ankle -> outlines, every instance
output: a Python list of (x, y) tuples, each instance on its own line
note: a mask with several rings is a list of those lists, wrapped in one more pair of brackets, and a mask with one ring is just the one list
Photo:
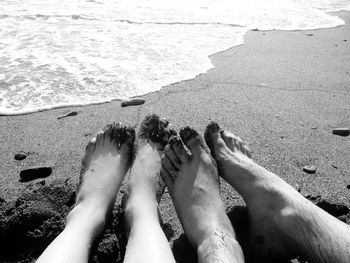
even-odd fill
[(198, 248), (204, 244), (209, 240), (212, 240), (214, 236), (215, 237), (220, 237), (222, 236), (227, 237), (231, 237), (235, 240), (235, 234), (233, 229), (231, 223), (226, 215), (226, 214), (221, 215), (219, 213), (218, 215), (208, 218), (208, 221), (204, 222), (199, 222), (197, 225), (196, 229), (193, 229), (193, 233), (195, 231), (194, 235), (192, 237), (192, 243), (195, 248)]
[(130, 225), (136, 220), (141, 220), (144, 218), (154, 218), (158, 220), (158, 203), (155, 197), (151, 199), (145, 200), (145, 198), (133, 197), (129, 197), (125, 204), (124, 208), (125, 210), (125, 217), (128, 224)]
[(243, 253), (241, 248), (237, 240), (236, 240), (234, 232), (227, 229), (216, 228), (209, 232), (208, 232), (204, 239), (200, 243), (197, 248), (198, 262), (211, 262), (218, 258), (223, 259), (227, 259), (227, 262), (243, 262)]
[(108, 217), (107, 212), (102, 209), (93, 206), (89, 206), (82, 203), (79, 203), (71, 210), (67, 216), (66, 221), (66, 228), (82, 228), (86, 230), (84, 231), (90, 232), (93, 236), (97, 236), (101, 233), (105, 226)]

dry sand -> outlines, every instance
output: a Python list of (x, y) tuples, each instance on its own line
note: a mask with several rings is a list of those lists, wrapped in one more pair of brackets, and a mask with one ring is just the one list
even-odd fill
[[(245, 44), (211, 56), (215, 68), (193, 79), (167, 86), (159, 92), (144, 96), (146, 103), (140, 106), (121, 108), (120, 101), (93, 106), (64, 108), (20, 116), (0, 117), (0, 199), (2, 231), (22, 231), (22, 244), (16, 240), (18, 249), (14, 258), (7, 254), (7, 260), (17, 261), (31, 240), (39, 239), (43, 248), (62, 226), (64, 215), (69, 210), (79, 175), (80, 164), (84, 149), (90, 137), (106, 124), (119, 121), (137, 128), (146, 114), (153, 113), (168, 118), (176, 129), (189, 124), (202, 132), (210, 120), (218, 121), (221, 126), (232, 131), (249, 143), (255, 161), (279, 175), (305, 195), (318, 201), (322, 199), (324, 208), (348, 220), (350, 203), (350, 162), (349, 158), (350, 144), (349, 138), (331, 134), (334, 127), (350, 127), (350, 12), (337, 13), (348, 23), (344, 26), (330, 29), (288, 32), (274, 31), (251, 31), (245, 37)], [(171, 226), (166, 227), (179, 262), (188, 262), (188, 243), (178, 238), (182, 231), (167, 192), (161, 203), (164, 222)], [(98, 262), (111, 262), (121, 256), (117, 253), (119, 236), (111, 230), (105, 236), (98, 250)], [(24, 168), (41, 165), (53, 166), (53, 174), (47, 178), (24, 183), (19, 181), (19, 173)], [(243, 204), (240, 196), (223, 182), (221, 191), (229, 212), (234, 205)], [(29, 152), (29, 156), (23, 161), (14, 161), (14, 155), (20, 151)], [(314, 165), (318, 168), (315, 174), (308, 174), (302, 171), (303, 165)], [(60, 119), (56, 118), (72, 111), (77, 111), (78, 115)], [(43, 227), (39, 225), (55, 216), (57, 220)], [(35, 211), (41, 207), (45, 216)], [(0, 262), (5, 261), (4, 255), (0, 253)], [(55, 224), (55, 231), (49, 231), (51, 225)], [(0, 236), (0, 242), (4, 242), (4, 232)], [(28, 216), (28, 213), (36, 213), (35, 217)], [(118, 225), (120, 213), (114, 223)], [(25, 215), (27, 221), (20, 220)], [(52, 200), (61, 197), (60, 201)], [(10, 224), (16, 227), (9, 229)]]

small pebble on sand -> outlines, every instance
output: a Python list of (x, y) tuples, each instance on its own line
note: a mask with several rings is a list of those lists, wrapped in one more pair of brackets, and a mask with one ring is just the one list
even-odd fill
[(23, 159), (27, 158), (28, 154), (24, 152), (20, 152), (16, 154), (15, 153), (14, 159), (17, 160), (25, 160)]
[(27, 182), (36, 179), (41, 178), (45, 178), (51, 175), (52, 171), (52, 168), (49, 166), (41, 166), (39, 167), (33, 167), (22, 170), (20, 173), (21, 182)]
[(57, 119), (61, 119), (66, 117), (75, 116), (79, 113), (75, 111), (73, 111), (69, 113), (61, 116), (57, 117)]
[(303, 167), (303, 171), (307, 173), (312, 174), (316, 173), (317, 168), (316, 167), (315, 165), (307, 165)]
[(341, 127), (343, 128), (339, 128), (333, 129), (333, 134), (341, 136), (349, 136), (350, 134), (350, 128), (348, 127)]
[(350, 189), (350, 183), (348, 186), (347, 184), (347, 189)]
[(141, 105), (145, 103), (145, 99), (139, 98), (135, 98), (131, 99), (125, 100), (121, 102), (121, 107), (134, 106)]

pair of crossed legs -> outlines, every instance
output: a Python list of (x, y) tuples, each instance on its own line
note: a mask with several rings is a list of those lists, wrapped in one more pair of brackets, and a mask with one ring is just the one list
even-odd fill
[(110, 216), (119, 186), (131, 165), (130, 177), (124, 200), (125, 214), (129, 230), (129, 236), (124, 262), (175, 262), (170, 246), (160, 226), (158, 205), (163, 189), (161, 174), (167, 184), (177, 212), (186, 234), (197, 252), (199, 262), (244, 262), (243, 252), (236, 239), (235, 232), (226, 214), (219, 192), (219, 174), (243, 196), (248, 208), (253, 235), (264, 237), (264, 246), (258, 247), (259, 252), (265, 255), (272, 253), (278, 256), (288, 257), (297, 254), (313, 262), (350, 262), (350, 227), (325, 212), (300, 195), (296, 190), (277, 176), (252, 161), (248, 147), (237, 137), (230, 133), (222, 130), (214, 123), (209, 124), (205, 133), (205, 140), (211, 151), (211, 155), (205, 148), (203, 139), (195, 130), (188, 127), (181, 129), (180, 136), (176, 136), (165, 121), (152, 114), (145, 118), (141, 126), (137, 144), (136, 156), (131, 166), (135, 131), (117, 124), (108, 126), (88, 144), (82, 166), (81, 184), (78, 193), (75, 207), (68, 215), (65, 229), (48, 247), (39, 258), (37, 262), (88, 262), (89, 252), (93, 243), (103, 230), (106, 220)]

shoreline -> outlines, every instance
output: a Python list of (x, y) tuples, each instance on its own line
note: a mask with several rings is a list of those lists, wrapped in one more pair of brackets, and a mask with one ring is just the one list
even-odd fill
[[(212, 67), (206, 71), (198, 74), (191, 78), (177, 81), (161, 87), (160, 89), (155, 91), (133, 96), (127, 99), (138, 98), (142, 98), (146, 96), (151, 94), (160, 92), (160, 90), (169, 86), (175, 85), (181, 82), (186, 81), (195, 80), (199, 76), (207, 73), (215, 68), (215, 66), (211, 61), (211, 57), (215, 57), (217, 55), (230, 50), (233, 48), (238, 47), (244, 44), (244, 40), (246, 36), (249, 32), (266, 32), (264, 33), (271, 32), (295, 32), (314, 31), (323, 30), (341, 27), (347, 24), (345, 20), (341, 18), (341, 15), (350, 12), (350, 10), (340, 10), (342, 11), (326, 12), (327, 14), (336, 16), (340, 18), (344, 21), (345, 24), (332, 27), (321, 28), (300, 30), (301, 29), (289, 30), (284, 30), (274, 29), (270, 30), (250, 29), (245, 33), (243, 34), (242, 39), (242, 43), (237, 45), (232, 46), (225, 50), (219, 51), (215, 53), (208, 55), (208, 57), (212, 63)], [(126, 99), (117, 98), (116, 98), (105, 101), (93, 103), (81, 104), (61, 105), (44, 107), (40, 109), (34, 110), (28, 110), (23, 112), (17, 113), (13, 112), (7, 113), (3, 113), (0, 109), (0, 117), (5, 116), (16, 116), (32, 114), (53, 110), (77, 107), (85, 107), (94, 105), (98, 105), (115, 102), (121, 102)]]
[[(210, 56), (214, 68), (192, 79), (166, 86), (159, 91), (145, 95), (146, 103), (140, 106), (121, 108), (120, 101), (86, 106), (61, 108), (24, 115), (10, 116), (0, 116), (0, 142), (2, 146), (0, 153), (0, 204), (17, 199), (22, 192), (35, 187), (42, 189), (42, 181), (49, 190), (51, 185), (57, 181), (67, 181), (72, 185), (76, 185), (79, 177), (81, 159), (89, 138), (108, 123), (121, 121), (137, 129), (144, 116), (149, 113), (155, 113), (170, 120), (176, 130), (185, 125), (191, 125), (202, 134), (209, 120), (216, 120), (224, 128), (232, 131), (248, 143), (253, 152), (253, 158), (256, 162), (279, 175), (304, 195), (313, 198), (320, 197), (330, 203), (350, 207), (350, 185), (348, 152), (350, 147), (349, 137), (342, 137), (332, 134), (333, 127), (350, 127), (350, 48), (350, 12), (340, 12), (341, 18), (346, 21), (346, 25), (334, 28), (305, 31), (249, 31), (244, 37), (244, 44)], [(174, 233), (171, 242), (175, 244), (182, 232), (169, 197), (166, 192), (161, 203), (161, 209), (164, 222), (170, 225)], [(19, 182), (19, 171), (32, 166), (49, 166), (53, 168), (52, 175), (44, 179), (38, 179), (27, 183)], [(221, 183), (222, 195), (228, 211), (234, 206), (244, 204), (239, 195), (226, 184)], [(318, 168), (315, 174), (307, 174), (302, 171), (303, 165), (314, 165)], [(28, 157), (21, 161), (14, 160), (14, 155), (21, 151), (29, 153)], [(60, 119), (56, 118), (72, 111), (77, 111), (78, 115)], [(119, 193), (117, 202), (123, 194)]]

